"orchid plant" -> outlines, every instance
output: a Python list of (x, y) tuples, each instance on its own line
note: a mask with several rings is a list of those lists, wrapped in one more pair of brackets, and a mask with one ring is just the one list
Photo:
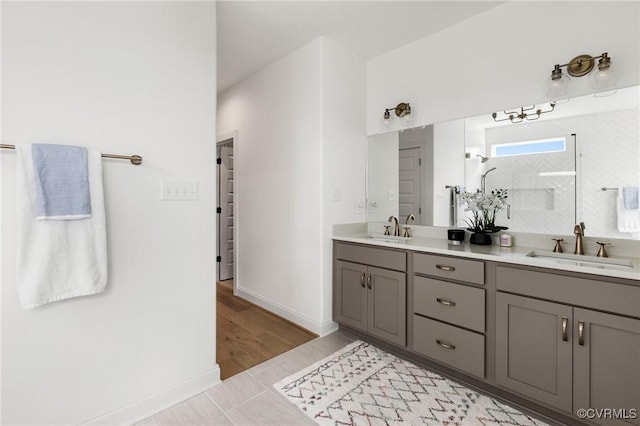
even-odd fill
[(468, 226), (470, 231), (490, 233), (505, 229), (505, 227), (496, 227), (495, 222), (497, 212), (507, 206), (507, 190), (501, 189), (493, 189), (490, 194), (484, 194), (480, 192), (471, 192), (463, 191), (459, 196), (459, 203), (466, 206), (464, 210), (472, 213), (471, 217), (465, 220)]

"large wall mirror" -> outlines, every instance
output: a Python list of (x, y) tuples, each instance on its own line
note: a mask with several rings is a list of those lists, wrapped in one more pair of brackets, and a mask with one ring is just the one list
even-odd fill
[[(459, 189), (469, 191), (503, 189), (508, 190), (509, 216), (505, 210), (500, 212), (496, 224), (509, 227), (511, 231), (548, 234), (570, 234), (577, 222), (585, 222), (588, 235), (598, 237), (640, 239), (640, 232), (632, 232), (624, 223), (625, 205), (621, 188), (640, 186), (640, 86), (617, 90), (604, 96), (587, 95), (558, 102), (553, 110), (535, 120), (513, 123), (508, 119), (498, 122), (489, 114), (369, 137), (367, 175), (367, 220), (372, 221), (387, 221), (392, 214), (404, 221), (408, 214), (414, 214), (417, 225), (464, 227), (465, 214), (462, 207), (456, 212), (455, 192)], [(502, 112), (498, 112), (498, 119), (508, 117)], [(549, 109), (549, 103), (535, 108)]]

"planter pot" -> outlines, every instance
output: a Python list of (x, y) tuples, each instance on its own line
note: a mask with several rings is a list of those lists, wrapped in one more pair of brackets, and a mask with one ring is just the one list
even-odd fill
[(475, 233), (472, 233), (469, 240), (471, 244), (482, 245), (491, 245), (492, 241), (491, 234), (488, 233), (484, 233), (479, 232)]

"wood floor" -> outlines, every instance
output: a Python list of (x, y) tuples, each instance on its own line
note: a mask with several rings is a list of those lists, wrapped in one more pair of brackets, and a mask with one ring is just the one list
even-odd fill
[(263, 362), (317, 337), (318, 336), (292, 323), (245, 300), (233, 295), (233, 280), (217, 282), (217, 349), (216, 358), (221, 370), (221, 380), (225, 379)]

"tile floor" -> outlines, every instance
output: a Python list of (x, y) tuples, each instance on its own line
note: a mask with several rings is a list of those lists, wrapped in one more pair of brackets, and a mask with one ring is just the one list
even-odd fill
[(356, 339), (340, 330), (327, 336), (314, 339), (298, 347), (223, 381), (221, 384), (135, 424), (134, 426), (142, 426), (197, 425), (202, 426), (235, 425), (249, 426), (284, 425), (298, 426), (315, 424), (274, 389), (272, 385), (282, 379), (330, 355)]

